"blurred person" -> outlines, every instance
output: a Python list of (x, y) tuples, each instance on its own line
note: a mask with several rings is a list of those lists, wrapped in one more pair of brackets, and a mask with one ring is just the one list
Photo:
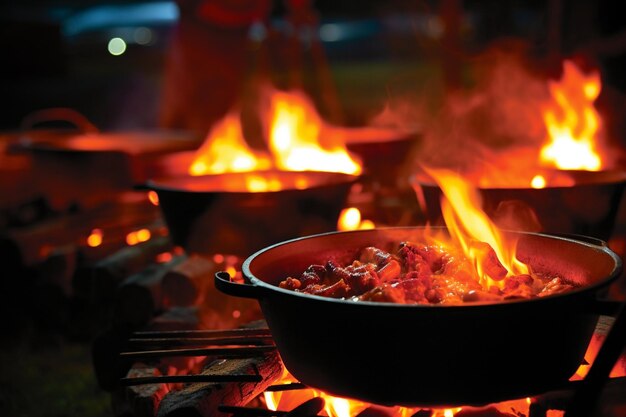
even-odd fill
[(161, 127), (190, 130), (202, 135), (206, 134), (214, 123), (225, 115), (240, 100), (245, 79), (249, 75), (250, 55), (250, 29), (253, 24), (264, 22), (268, 19), (272, 5), (272, 0), (177, 0), (180, 14), (166, 59), (162, 100), (159, 118)]

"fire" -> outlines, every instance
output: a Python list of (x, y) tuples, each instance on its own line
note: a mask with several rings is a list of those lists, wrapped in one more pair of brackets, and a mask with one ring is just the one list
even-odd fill
[(563, 66), (563, 78), (558, 82), (549, 82), (548, 86), (553, 101), (543, 112), (543, 117), (548, 135), (548, 143), (541, 148), (540, 157), (543, 164), (553, 165), (559, 169), (599, 171), (603, 168), (602, 158), (596, 147), (597, 136), (601, 125), (601, 119), (593, 104), (600, 94), (601, 86), (599, 73), (595, 71), (588, 75), (583, 74), (573, 62), (565, 60)]
[[(196, 151), (194, 159), (187, 170), (189, 174), (195, 176), (233, 172), (259, 172), (275, 169), (286, 171), (313, 171), (336, 172), (350, 174), (360, 174), (362, 169), (360, 163), (347, 150), (339, 134), (333, 134), (337, 130), (326, 125), (311, 102), (304, 94), (297, 92), (285, 92), (269, 89), (267, 95), (270, 104), (267, 112), (263, 114), (267, 132), (267, 150), (254, 150), (249, 147), (245, 137), (238, 112), (232, 111), (213, 127), (202, 146)], [(280, 190), (282, 186), (280, 180), (266, 180), (261, 174), (247, 179), (247, 189), (252, 192), (275, 191)], [(307, 184), (296, 184), (296, 188), (306, 188)]]
[(189, 168), (189, 174), (196, 176), (208, 174), (217, 174), (229, 172), (245, 172), (268, 169), (271, 165), (268, 157), (260, 152), (255, 152), (249, 148), (244, 138), (240, 121), (238, 114), (231, 112), (215, 125), (202, 145), (196, 152), (195, 158)]
[[(292, 410), (304, 402), (312, 398), (317, 397), (324, 399), (325, 407), (321, 414), (331, 417), (352, 417), (360, 415), (361, 413), (369, 415), (366, 410), (372, 410), (372, 414), (391, 417), (409, 417), (417, 414), (422, 408), (395, 406), (391, 407), (376, 405), (352, 399), (336, 397), (315, 389), (306, 388), (302, 389), (273, 392), (265, 391), (263, 397), (267, 408), (272, 411), (281, 410)], [(493, 412), (493, 409), (503, 413), (510, 413), (512, 409), (520, 413), (515, 415), (526, 415), (531, 402), (530, 397), (503, 402), (484, 408), (464, 407), (427, 409), (428, 415), (432, 417), (452, 417), (464, 410), (470, 415), (483, 415), (481, 411), (485, 411), (484, 415), (500, 415)], [(276, 384), (288, 384), (296, 381), (287, 370)]]
[(358, 174), (362, 171), (360, 164), (348, 153), (344, 144), (337, 140), (325, 147), (321, 145), (320, 140), (323, 133), (334, 137), (329, 129), (324, 132), (324, 123), (311, 102), (305, 95), (295, 92), (283, 92), (275, 91), (271, 93), (270, 103), (269, 147), (276, 160), (276, 164), (279, 169), (293, 171), (316, 171), (339, 172), (349, 174)]
[(150, 230), (144, 228), (128, 233), (126, 237), (126, 243), (131, 246), (148, 241), (151, 237), (151, 233)]
[(91, 247), (96, 247), (101, 245), (103, 241), (103, 233), (102, 229), (97, 228), (92, 230), (90, 234), (87, 238), (87, 245)]
[(532, 178), (531, 183), (531, 187), (537, 189), (541, 189), (546, 187), (547, 183), (545, 178), (541, 175), (537, 175)]
[(148, 192), (148, 198), (152, 205), (157, 206), (159, 205), (159, 201), (158, 194), (156, 193), (157, 192), (152, 190)]
[(361, 213), (359, 209), (355, 207), (350, 207), (342, 210), (340, 213), (337, 225), (337, 230), (341, 231), (356, 230), (372, 229), (376, 226), (373, 221), (366, 219), (362, 219)]
[[(495, 225), (481, 209), (481, 200), (477, 190), (460, 176), (452, 171), (444, 170), (427, 169), (428, 174), (437, 182), (445, 197), (442, 201), (442, 211), (445, 222), (453, 239), (474, 264), (479, 276), (481, 285), (487, 289), (492, 286), (501, 287), (503, 279), (509, 274), (528, 274), (528, 267), (515, 258), (515, 241), (505, 238)], [(494, 254), (497, 259), (493, 259)]]

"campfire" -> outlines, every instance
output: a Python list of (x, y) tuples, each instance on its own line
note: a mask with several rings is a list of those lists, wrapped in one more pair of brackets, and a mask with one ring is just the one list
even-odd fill
[[(149, 331), (132, 333), (122, 357), (136, 360), (121, 380), (127, 395), (136, 402), (134, 409), (147, 407), (147, 415), (174, 415), (192, 410), (198, 414), (207, 407), (222, 413), (264, 415), (274, 410), (300, 410), (304, 413), (341, 417), (376, 415), (397, 416), (464, 417), (489, 415), (506, 417), (563, 416), (572, 396), (595, 360), (606, 333), (596, 332), (588, 346), (585, 361), (563, 386), (564, 394), (538, 393), (529, 397), (499, 399), (492, 404), (464, 406), (389, 406), (346, 397), (338, 397), (304, 385), (285, 368), (265, 322), (255, 322), (262, 333), (249, 329), (214, 330), (219, 327), (247, 325), (241, 314), (258, 311), (250, 306), (226, 303), (219, 309), (211, 309), (211, 330), (193, 327), (170, 331), (157, 326)], [(270, 89), (266, 98), (267, 115), (262, 116), (265, 137), (264, 146), (251, 146), (244, 134), (241, 115), (236, 111), (230, 112), (212, 128), (202, 146), (195, 151), (176, 154), (167, 159), (168, 171), (178, 174), (150, 187), (150, 200), (161, 207), (166, 215), (167, 205), (184, 206), (178, 198), (169, 203), (167, 192), (176, 187), (189, 194), (233, 194), (256, 198), (291, 191), (301, 194), (317, 186), (311, 172), (358, 177), (363, 171), (362, 161), (348, 150), (347, 140), (350, 130), (325, 124), (304, 95)], [(470, 170), (461, 177), (453, 171), (429, 166), (427, 161), (420, 161), (420, 168), (436, 182), (436, 200), (455, 245), (461, 248), (474, 265), (484, 290), (497, 292), (504, 282), (493, 269), (504, 270), (506, 276), (530, 274), (527, 266), (518, 260), (515, 253), (516, 241), (509, 238), (481, 207), (476, 185), (508, 190), (502, 186), (540, 191), (556, 188), (572, 188), (578, 181), (578, 171), (603, 172), (610, 169), (611, 161), (599, 156), (600, 165), (564, 166), (557, 161), (542, 162), (541, 155), (555, 155), (550, 149), (562, 146), (560, 138), (569, 134), (575, 149), (585, 148), (596, 155), (605, 155), (597, 142), (590, 141), (601, 125), (592, 107), (594, 90), (588, 86), (587, 105), (570, 105), (563, 91), (577, 90), (564, 80), (549, 87), (553, 100), (546, 99), (547, 103), (560, 104), (565, 107), (544, 106), (546, 139), (545, 145), (498, 151), (498, 156), (509, 155), (493, 165), (507, 166), (509, 157), (515, 159), (526, 171), (512, 183), (494, 183), (488, 170)], [(188, 272), (181, 273), (184, 280), (191, 283), (195, 295), (186, 297), (177, 285), (170, 284), (176, 301), (166, 301), (164, 305), (195, 305), (219, 298), (212, 287), (201, 286), (208, 270), (223, 268), (237, 282), (242, 282), (241, 263), (244, 257), (263, 247), (286, 240), (277, 236), (241, 250), (241, 238), (231, 243), (223, 238), (236, 229), (233, 222), (224, 222), (235, 205), (228, 203), (203, 231), (218, 228), (220, 237), (213, 246), (207, 246), (207, 240), (189, 245), (185, 237), (183, 246), (189, 254), (199, 253), (213, 262), (196, 277)], [(336, 207), (326, 228), (344, 231), (374, 229), (377, 225), (335, 195), (343, 203)], [(572, 121), (572, 108), (582, 108), (582, 114), (590, 114), (584, 126), (563, 127), (564, 121)], [(618, 387), (626, 373), (622, 360), (615, 365), (611, 376)], [(449, 238), (439, 235), (437, 228), (427, 228), (430, 239), (438, 244), (451, 245)], [(576, 75), (574, 84), (587, 79), (567, 62), (567, 78)], [(171, 259), (160, 268), (159, 277), (170, 277)], [(197, 359), (177, 362), (166, 358), (177, 354)], [(520, 211), (514, 210), (507, 219), (519, 222)], [(192, 257), (178, 265), (192, 265), (200, 260)], [(602, 316), (600, 328), (611, 322), (611, 317)], [(146, 357), (157, 358), (157, 365), (143, 362)], [(170, 233), (176, 238), (176, 225), (169, 224)], [(418, 199), (423, 198), (424, 189), (416, 187)], [(100, 231), (94, 230), (90, 236), (95, 243)], [(274, 228), (279, 222), (274, 218), (267, 223)], [(532, 159), (518, 159), (520, 155), (532, 155)], [(301, 230), (292, 235), (309, 236)], [(219, 403), (225, 398), (233, 401), (226, 404)], [(141, 240), (139, 230), (133, 237)], [(165, 279), (159, 286), (165, 290)]]
[[(448, 132), (437, 126), (431, 131), (431, 139), (425, 142), (419, 163), (454, 170), (460, 173), (483, 192), (484, 208), (499, 226), (512, 229), (589, 235), (608, 240), (610, 235), (623, 189), (625, 176), (616, 164), (621, 151), (610, 144), (603, 129), (601, 116), (593, 104), (601, 91), (601, 81), (597, 71), (586, 73), (572, 61), (564, 60), (561, 78), (557, 80), (535, 78), (527, 73), (510, 57), (505, 55), (497, 60), (494, 68), (488, 72), (489, 78), (469, 97), (450, 97), (449, 113), (442, 118), (458, 118), (457, 123), (466, 128), (462, 133)], [(441, 214), (438, 205), (438, 192), (433, 180), (421, 167), (417, 165), (413, 183), (420, 204), (431, 222), (441, 221)], [(448, 139), (452, 146), (460, 146), (460, 141), (467, 141), (473, 152), (451, 151), (444, 157), (430, 146), (430, 140), (445, 143)], [(498, 126), (475, 124), (483, 119)], [(556, 209), (563, 214), (557, 219), (553, 214)], [(505, 75), (509, 84), (503, 84)]]
[[(501, 232), (480, 209), (480, 197), (470, 184), (453, 172), (440, 170), (429, 170), (430, 175), (436, 178), (446, 197), (442, 202), (443, 210), (453, 240), (446, 238), (436, 229), (425, 229), (424, 234), (444, 246), (455, 245), (462, 247), (465, 254), (475, 266), (478, 279), (486, 290), (501, 287), (502, 283), (501, 276), (495, 279), (494, 269), (503, 270), (506, 276), (518, 274), (529, 274), (529, 268), (517, 259), (515, 252), (517, 240), (512, 240), (510, 235), (505, 237)], [(309, 389), (305, 387), (300, 389), (280, 391), (269, 390), (264, 393), (264, 402), (270, 410), (290, 410), (315, 398), (323, 399), (324, 415), (342, 417), (365, 415), (373, 410), (381, 415), (392, 416), (423, 415), (433, 417), (472, 416), (531, 416), (531, 409), (535, 412), (545, 407), (544, 414), (538, 414), (552, 417), (563, 416), (565, 408), (551, 405), (550, 400), (544, 405), (541, 396), (507, 400), (484, 406), (468, 406), (449, 408), (382, 406), (358, 400), (333, 396), (317, 389)], [(570, 378), (573, 383), (584, 378), (597, 355), (600, 346), (605, 339), (606, 334), (601, 330), (593, 336), (585, 354), (585, 361)], [(610, 376), (618, 379), (626, 376), (625, 362), (621, 360), (613, 366)], [(286, 371), (276, 382), (280, 385), (297, 384), (299, 380)], [(475, 245), (482, 241), (495, 254), (495, 258), (487, 256), (483, 245)], [(319, 248), (319, 243), (311, 242), (310, 248)], [(268, 303), (276, 301), (263, 300)]]
[(601, 116), (594, 104), (601, 91), (601, 81), (598, 71), (585, 72), (571, 60), (563, 60), (560, 80), (533, 75), (515, 55), (500, 53), (486, 60), (494, 65), (478, 78), (477, 85), (469, 91), (450, 95), (438, 121), (433, 123), (418, 159), (420, 163), (459, 170), (475, 185), (481, 188), (524, 188), (565, 187), (575, 185), (569, 171), (608, 171), (616, 169), (621, 150), (606, 135)]
[[(491, 50), (463, 64), (467, 83), (453, 81), (454, 48), (444, 48), (441, 68), (433, 69), (420, 54), (418, 95), (406, 103), (395, 87), (406, 82), (402, 74), (379, 83), (374, 78), (382, 68), (368, 64), (363, 89), (354, 95), (349, 82), (335, 92), (325, 67), (317, 80), (297, 72), (325, 66), (321, 38), (331, 52), (369, 31), (403, 23), (400, 15), (381, 25), (326, 22), (317, 29), (311, 2), (288, 1), (278, 7), (290, 13), (280, 31), (256, 12), (244, 40), (220, 47), (217, 40), (244, 33), (242, 21), (216, 31), (210, 65), (177, 72), (182, 76), (217, 70), (228, 82), (194, 83), (191, 76), (179, 88), (185, 95), (198, 86), (191, 109), (172, 109), (168, 123), (201, 126), (201, 135), (104, 133), (78, 119), (77, 132), (50, 132), (32, 127), (0, 143), (1, 181), (0, 238), (4, 301), (18, 300), (16, 311), (7, 308), (7, 322), (18, 336), (53, 346), (55, 331), (87, 343), (96, 384), (105, 391), (115, 416), (152, 417), (586, 417), (623, 416), (626, 381), (625, 303), (607, 297), (621, 274), (626, 240), (613, 240), (626, 181), (621, 140), (608, 130), (611, 121), (598, 103), (607, 89), (598, 66), (582, 65), (574, 56), (562, 59), (556, 72), (534, 66), (514, 51)], [(426, 43), (448, 46), (455, 28), (463, 32), (467, 23), (448, 18), (458, 2), (442, 2), (441, 15), (420, 12), (409, 21), (428, 33)], [(201, 14), (194, 28), (177, 33), (197, 36), (211, 19), (236, 19), (236, 7), (182, 4), (180, 18)], [(252, 46), (228, 75), (230, 48)], [(172, 66), (203, 49), (188, 48), (172, 54)], [(375, 98), (374, 86), (382, 89), (384, 109), (365, 109)], [(349, 97), (350, 115), (339, 113), (338, 91)], [(91, 63), (76, 72), (90, 82), (78, 92), (94, 84)], [(139, 43), (144, 27), (126, 53), (165, 42)], [(267, 39), (282, 44), (276, 60), (265, 49)], [(187, 102), (181, 97), (167, 85), (168, 105)], [(250, 74), (238, 89), (237, 84), (250, 53)], [(361, 52), (358, 47), (348, 53), (350, 72)], [(123, 119), (139, 120), (134, 100)], [(139, 77), (131, 83), (133, 91), (156, 77)], [(393, 55), (414, 46), (397, 43)], [(445, 86), (429, 97), (442, 75)], [(25, 327), (22, 315), (35, 323)]]

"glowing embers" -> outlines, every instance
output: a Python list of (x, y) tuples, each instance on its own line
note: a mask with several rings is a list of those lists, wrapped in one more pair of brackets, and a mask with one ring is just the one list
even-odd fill
[[(323, 409), (318, 415), (333, 417), (353, 417), (361, 415), (374, 415), (384, 417), (407, 417), (416, 416), (443, 417), (464, 416), (468, 417), (491, 416), (516, 416), (523, 417), (528, 416), (529, 409), (531, 404), (531, 398), (516, 399), (482, 407), (427, 408), (377, 405), (357, 400), (333, 396), (319, 390), (305, 387), (301, 389), (278, 391), (267, 391), (263, 393), (263, 400), (267, 408), (272, 411), (281, 410), (292, 410), (313, 398), (319, 398), (323, 400), (324, 405)], [(298, 384), (297, 380), (285, 370), (282, 377), (274, 384)], [(560, 417), (564, 414), (560, 411), (556, 411), (554, 415), (549, 413), (549, 417)], [(516, 414), (507, 414), (512, 412)]]

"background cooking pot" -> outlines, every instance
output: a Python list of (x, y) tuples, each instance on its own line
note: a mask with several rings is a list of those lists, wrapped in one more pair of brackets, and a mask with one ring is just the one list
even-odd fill
[(10, 153), (28, 155), (31, 169), (32, 187), (47, 197), (53, 207), (62, 210), (74, 204), (89, 206), (108, 202), (121, 192), (131, 191), (135, 183), (142, 182), (155, 175), (160, 159), (169, 153), (197, 148), (203, 139), (188, 132), (167, 130), (102, 132), (80, 113), (68, 108), (50, 108), (31, 113), (23, 120), (20, 132), (10, 146)]
[[(575, 184), (571, 186), (548, 186), (544, 188), (520, 188), (479, 187), (483, 203), (482, 208), (500, 227), (508, 229), (519, 229), (508, 222), (511, 217), (519, 218), (526, 214), (527, 221), (522, 230), (557, 234), (575, 234), (607, 240), (611, 237), (626, 183), (626, 171), (601, 171), (597, 172), (579, 171), (566, 171)], [(436, 183), (424, 174), (419, 174), (410, 179), (419, 199), (423, 197), (427, 219), (432, 224), (443, 224), (441, 213), (441, 191)], [(513, 209), (515, 214), (511, 215)]]
[[(174, 244), (182, 246), (186, 251), (204, 254), (231, 254), (245, 256), (275, 242), (316, 233), (335, 231), (340, 212), (344, 205), (351, 187), (358, 177), (353, 175), (325, 172), (260, 171), (253, 173), (231, 173), (193, 177), (183, 176), (149, 180), (138, 187), (155, 191), (159, 199), (159, 204)], [(280, 182), (283, 189), (276, 191), (249, 192), (246, 183), (251, 178)]]
[(302, 238), (280, 243), (261, 250), (246, 259), (242, 269), (247, 284), (232, 283), (225, 272), (216, 273), (216, 287), (229, 295), (257, 298), (286, 368), (303, 383), (335, 395), (386, 405), (439, 406), (477, 405), (533, 395), (554, 389), (568, 380), (580, 365), (597, 321), (597, 295), (602, 294), (621, 271), (621, 260), (605, 246), (554, 236), (518, 232), (518, 257), (537, 271), (557, 274), (581, 285), (575, 290), (549, 297), (500, 303), (435, 306), (346, 301), (290, 291), (275, 285), (287, 276), (299, 276), (308, 265), (322, 263), (331, 258), (343, 262), (354, 259), (359, 249), (369, 245), (384, 247), (387, 243), (420, 239), (423, 228), (392, 228), (347, 232), (337, 232)]

